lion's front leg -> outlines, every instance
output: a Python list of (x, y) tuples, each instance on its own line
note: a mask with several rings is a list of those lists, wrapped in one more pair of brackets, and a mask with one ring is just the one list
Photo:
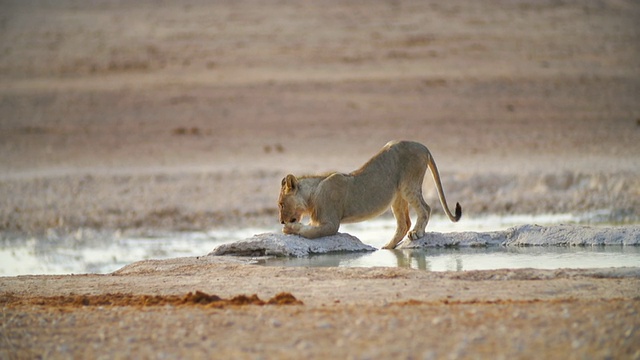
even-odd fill
[(302, 236), (309, 239), (313, 239), (326, 236), (335, 235), (339, 228), (339, 223), (332, 223), (328, 222), (316, 226), (314, 225), (304, 225), (300, 223), (288, 223), (284, 225), (283, 229), (283, 233), (288, 234), (293, 234)]

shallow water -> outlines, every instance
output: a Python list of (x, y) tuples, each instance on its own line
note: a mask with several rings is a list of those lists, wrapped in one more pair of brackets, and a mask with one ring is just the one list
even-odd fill
[[(58, 274), (109, 273), (133, 262), (144, 260), (206, 255), (217, 245), (247, 238), (262, 232), (279, 231), (278, 227), (270, 229), (218, 229), (206, 232), (167, 234), (151, 237), (130, 237), (84, 230), (67, 236), (59, 236), (52, 232), (41, 238), (0, 238), (0, 276), (11, 276), (33, 274)], [(607, 246), (603, 247), (508, 247), (379, 251), (367, 253), (318, 255), (306, 258), (278, 258), (258, 261), (258, 264), (280, 266), (328, 266), (361, 267), (385, 266), (390, 267), (408, 267), (432, 271), (452, 271), (510, 268), (583, 268), (640, 266), (640, 247)], [(502, 230), (518, 224), (531, 223), (546, 225), (580, 221), (569, 215), (525, 216), (471, 218), (455, 224), (443, 218), (433, 217), (427, 230), (441, 232), (464, 231), (487, 231)], [(395, 231), (394, 219), (383, 218), (362, 223), (343, 225), (340, 231), (350, 233), (367, 243), (379, 249)]]
[(513, 247), (467, 248), (439, 248), (423, 250), (403, 250), (379, 251), (367, 253), (329, 255), (319, 255), (306, 258), (280, 258), (270, 259), (261, 263), (265, 265), (280, 266), (345, 267), (404, 267), (432, 271), (487, 270), (505, 268), (530, 268), (547, 269), (570, 268), (600, 268), (613, 267), (640, 266), (640, 247), (607, 246), (609, 247)]

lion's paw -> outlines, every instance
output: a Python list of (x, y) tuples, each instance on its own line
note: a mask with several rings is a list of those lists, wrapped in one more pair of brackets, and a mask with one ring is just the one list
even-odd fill
[(419, 231), (413, 230), (409, 232), (408, 237), (411, 240), (416, 240), (421, 238), (424, 237), (425, 233), (424, 231)]
[(302, 226), (300, 223), (287, 223), (283, 228), (283, 233), (288, 234), (294, 234), (292, 235), (298, 234), (300, 233)]

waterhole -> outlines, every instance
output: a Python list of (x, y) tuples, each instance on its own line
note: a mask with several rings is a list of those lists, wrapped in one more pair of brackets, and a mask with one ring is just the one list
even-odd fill
[[(90, 230), (81, 230), (64, 236), (51, 232), (41, 237), (20, 237), (5, 235), (0, 240), (0, 276), (11, 276), (33, 274), (60, 274), (109, 273), (133, 262), (150, 259), (160, 259), (206, 255), (217, 245), (247, 238), (259, 233), (280, 231), (276, 223), (273, 228), (215, 229), (206, 232), (168, 233), (142, 237), (125, 236), (117, 233), (103, 233)], [(430, 271), (458, 271), (509, 268), (536, 268), (545, 269), (568, 268), (590, 268), (640, 266), (640, 247), (634, 246), (592, 247), (499, 247), (477, 248), (443, 248), (420, 250), (383, 250), (366, 253), (332, 254), (298, 258), (276, 258), (255, 260), (257, 264), (271, 266), (350, 267), (408, 267)], [(551, 215), (547, 216), (491, 216), (480, 218), (467, 218), (458, 223), (452, 223), (444, 218), (435, 217), (430, 221), (427, 231), (445, 232), (472, 231), (479, 232), (501, 230), (520, 224), (534, 224), (547, 225), (583, 221), (570, 215)], [(396, 222), (391, 218), (380, 218), (362, 223), (343, 225), (339, 231), (350, 233), (369, 245), (380, 248), (394, 232)]]

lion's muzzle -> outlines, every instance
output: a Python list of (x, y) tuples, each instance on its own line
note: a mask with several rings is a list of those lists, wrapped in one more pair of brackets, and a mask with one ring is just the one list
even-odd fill
[(280, 221), (282, 225), (285, 225), (287, 223), (296, 223), (298, 219), (294, 217), (293, 219), (292, 217), (289, 221), (285, 221), (285, 220), (281, 218)]

